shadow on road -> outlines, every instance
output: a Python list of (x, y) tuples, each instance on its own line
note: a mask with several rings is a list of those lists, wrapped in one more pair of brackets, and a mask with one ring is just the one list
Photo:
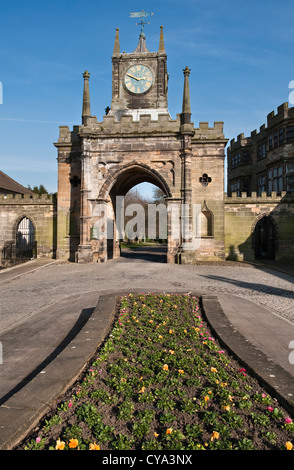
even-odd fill
[(135, 248), (123, 248), (121, 251), (121, 258), (125, 261), (143, 261), (159, 263), (167, 263), (167, 245), (159, 246), (149, 246), (151, 247), (143, 246), (139, 246)]
[(207, 279), (217, 280), (218, 281), (237, 286), (239, 288), (241, 288), (263, 292), (270, 295), (276, 295), (284, 297), (293, 298), (294, 296), (294, 290), (290, 290), (282, 288), (276, 287), (273, 284), (272, 286), (259, 283), (250, 282), (233, 279), (224, 276), (210, 275), (204, 275), (200, 274)]

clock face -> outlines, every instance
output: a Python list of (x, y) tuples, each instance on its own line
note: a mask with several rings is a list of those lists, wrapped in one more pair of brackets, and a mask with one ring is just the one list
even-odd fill
[(150, 69), (143, 65), (135, 65), (130, 67), (125, 74), (124, 82), (126, 87), (128, 91), (135, 94), (139, 94), (144, 93), (148, 91), (152, 85), (153, 81), (153, 75)]

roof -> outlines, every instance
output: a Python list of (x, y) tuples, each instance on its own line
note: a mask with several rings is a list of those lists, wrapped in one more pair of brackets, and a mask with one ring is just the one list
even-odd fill
[(0, 192), (2, 192), (2, 190), (9, 192), (23, 194), (33, 194), (33, 192), (25, 187), (18, 183), (0, 170)]

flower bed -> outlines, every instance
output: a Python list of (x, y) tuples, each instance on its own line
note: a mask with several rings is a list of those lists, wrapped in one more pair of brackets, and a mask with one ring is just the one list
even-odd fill
[(143, 294), (136, 295), (130, 294), (122, 297), (118, 306), (117, 316), (111, 333), (97, 353), (86, 373), (70, 390), (63, 399), (18, 448), (22, 449), (121, 450), (253, 450), (291, 450), (294, 439), (294, 424), (283, 408), (227, 352), (223, 350), (212, 336), (200, 312), (199, 299), (189, 295)]

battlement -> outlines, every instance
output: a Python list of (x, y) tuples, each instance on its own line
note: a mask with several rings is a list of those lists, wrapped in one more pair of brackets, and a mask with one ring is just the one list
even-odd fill
[(230, 142), (230, 146), (228, 148), (228, 152), (232, 151), (236, 151), (240, 149), (245, 146), (252, 144), (254, 139), (259, 140), (265, 137), (270, 130), (284, 121), (284, 120), (292, 118), (294, 119), (294, 107), (288, 108), (288, 102), (285, 102), (277, 108), (277, 113), (273, 111), (267, 115), (267, 125), (263, 124), (259, 129), (259, 133), (256, 129), (252, 131), (250, 136), (245, 137), (243, 132), (237, 136), (237, 141), (233, 138)]
[(56, 200), (56, 196), (53, 194), (49, 195), (45, 194), (40, 195), (36, 194), (30, 195), (32, 194), (11, 194), (3, 195), (5, 194), (0, 194), (0, 204), (38, 204), (42, 205), (46, 204), (51, 205), (49, 204), (54, 204)]
[(252, 192), (250, 196), (247, 196), (247, 192), (242, 192), (239, 196), (237, 192), (232, 192), (231, 196), (228, 196), (225, 192), (224, 203), (238, 203), (267, 203), (282, 203), (280, 202), (294, 203), (294, 192), (288, 192), (284, 191), (279, 195), (273, 191), (269, 196), (266, 192), (262, 192), (259, 197), (256, 192)]
[(237, 136), (237, 140), (234, 139), (236, 138), (231, 139), (230, 144), (228, 148), (228, 151), (236, 151), (245, 146), (252, 144), (252, 137), (245, 137), (244, 133), (242, 133)]
[[(103, 137), (119, 135), (126, 135), (151, 134), (159, 133), (164, 134), (179, 134), (181, 127), (181, 114), (177, 114), (177, 119), (172, 119), (168, 113), (158, 113), (156, 120), (151, 114), (139, 114), (135, 120), (133, 115), (122, 115), (120, 120), (117, 120), (114, 115), (105, 115), (102, 121), (98, 122), (96, 117), (92, 116), (85, 119), (85, 125), (81, 126), (75, 126), (72, 132), (68, 126), (60, 126), (60, 133), (57, 145), (71, 144), (75, 140), (79, 139), (79, 136), (85, 136), (90, 135), (94, 137)], [(225, 139), (223, 131), (223, 121), (215, 121), (213, 127), (209, 127), (208, 122), (200, 122), (198, 127), (195, 128), (193, 123), (190, 124), (193, 135), (193, 140), (206, 140)]]
[(294, 118), (294, 107), (290, 108), (288, 106), (288, 102), (285, 102), (277, 108), (277, 112), (276, 115), (274, 111), (273, 111), (267, 115), (267, 124), (268, 128), (273, 127), (280, 123), (282, 121), (288, 118)]
[(71, 131), (70, 132), (69, 126), (65, 125), (66, 126), (59, 126), (59, 135), (58, 142), (54, 144), (57, 148), (58, 144), (63, 144), (63, 145), (68, 143), (70, 145), (73, 143), (78, 143), (79, 141), (79, 134), (80, 126), (73, 126), (73, 130)]
[(102, 122), (97, 122), (96, 116), (92, 116), (86, 119), (86, 124), (80, 128), (80, 135), (86, 135), (90, 134), (95, 136), (118, 135), (125, 134), (160, 133), (174, 133), (179, 131), (180, 123), (180, 117), (178, 115), (176, 120), (171, 120), (169, 113), (158, 114), (156, 119), (152, 118), (152, 114), (139, 114), (136, 118), (132, 115), (122, 115), (120, 120), (117, 120), (113, 114), (105, 115)]
[(213, 127), (209, 127), (209, 123), (207, 122), (199, 122), (199, 128), (194, 128), (195, 133), (193, 137), (193, 140), (208, 140), (221, 139), (225, 139), (225, 137), (223, 131), (223, 122), (221, 121), (215, 121)]

